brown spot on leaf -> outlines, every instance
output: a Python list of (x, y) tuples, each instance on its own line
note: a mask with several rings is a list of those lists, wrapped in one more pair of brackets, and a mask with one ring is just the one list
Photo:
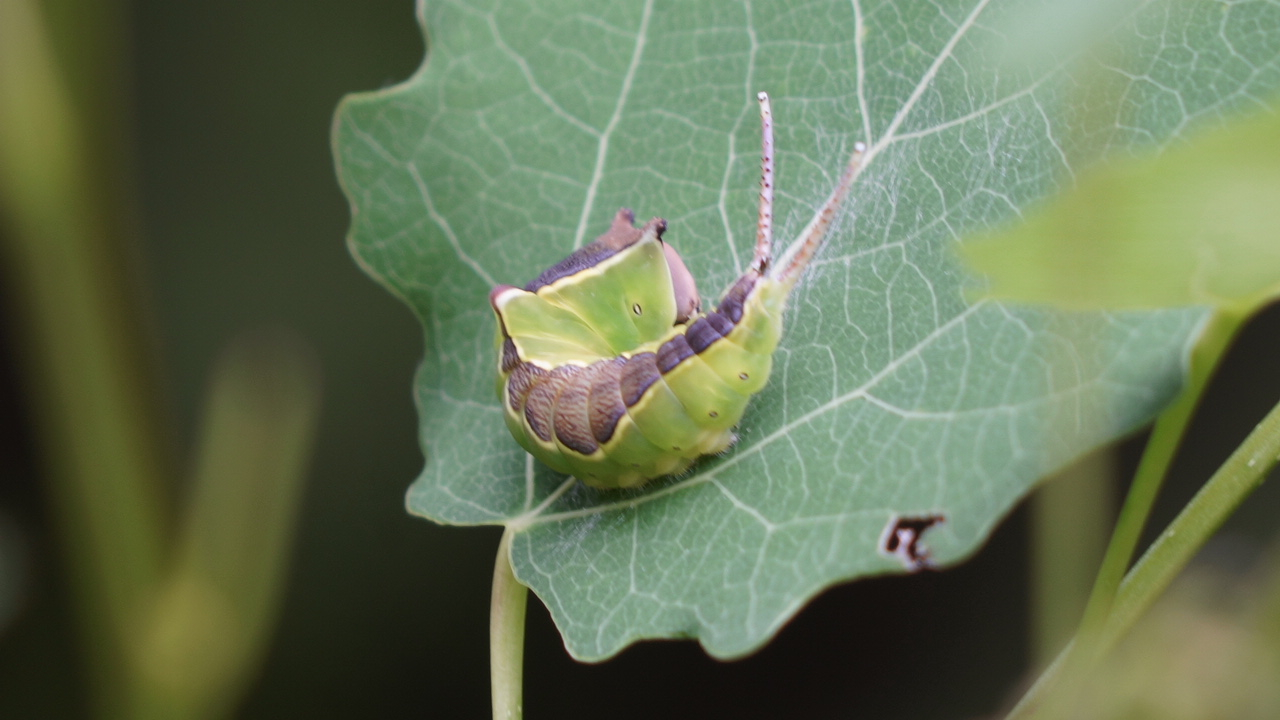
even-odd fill
[(891, 517), (881, 538), (879, 551), (883, 554), (898, 558), (909, 571), (914, 572), (933, 567), (929, 549), (923, 544), (922, 537), (927, 530), (946, 521), (946, 515), (938, 513)]

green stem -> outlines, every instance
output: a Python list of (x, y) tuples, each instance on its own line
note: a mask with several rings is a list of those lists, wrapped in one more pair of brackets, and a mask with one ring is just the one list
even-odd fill
[(504, 531), (495, 562), (491, 603), (490, 632), (491, 671), (493, 718), (497, 720), (521, 720), (523, 711), (522, 698), (522, 686), (524, 639), (528, 589), (515, 578), (510, 563), (510, 549), (513, 531), (508, 527)]
[(1109, 618), (1096, 639), (1100, 650), (1105, 653), (1134, 623), (1243, 501), (1260, 486), (1280, 460), (1280, 404), (1277, 404), (1259, 424), (1152, 545), (1125, 579), (1118, 592)]
[(1280, 461), (1280, 407), (1278, 403), (1196, 495), (1147, 551), (1120, 585), (1107, 615), (1091, 636), (1077, 635), (1076, 639), (1039, 678), (1009, 715), (1008, 719), (1029, 717), (1033, 713), (1042, 712), (1050, 717), (1074, 696), (1082, 680), (1078, 658), (1086, 651), (1081, 649), (1087, 641), (1087, 652), (1094, 658), (1102, 656), (1125, 634), (1244, 499), (1262, 484), (1270, 470)]
[(1084, 613), (1079, 636), (1087, 637), (1107, 620), (1118, 589), (1131, 561), (1157, 495), (1188, 426), (1212, 375), (1225, 353), (1227, 347), (1241, 325), (1243, 318), (1235, 313), (1217, 311), (1207, 324), (1191, 355), (1188, 383), (1172, 405), (1163, 412), (1156, 422), (1117, 522)]
[(1051, 683), (1060, 682), (1066, 684), (1059, 696), (1070, 697), (1079, 683), (1098, 659), (1100, 652), (1093, 640), (1109, 620), (1118, 589), (1127, 571), (1157, 495), (1194, 413), (1213, 373), (1243, 321), (1243, 315), (1219, 309), (1209, 320), (1191, 354), (1188, 383), (1172, 404), (1157, 419), (1135, 477), (1123, 505), (1077, 631), (1064, 657), (1060, 657), (1040, 680)]

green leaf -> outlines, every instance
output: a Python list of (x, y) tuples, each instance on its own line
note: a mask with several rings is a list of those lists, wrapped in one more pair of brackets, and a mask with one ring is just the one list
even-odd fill
[[(430, 61), (404, 85), (346, 99), (334, 123), (340, 180), (353, 205), (350, 245), (361, 266), (420, 315), (428, 344), (416, 385), (427, 465), (407, 496), (410, 511), (444, 523), (514, 525), (513, 570), (548, 606), (572, 655), (603, 659), (641, 637), (695, 637), (716, 657), (736, 657), (758, 648), (817, 591), (850, 578), (903, 570), (903, 561), (879, 552), (882, 535), (896, 517), (943, 513), (947, 520), (923, 536), (936, 563), (953, 563), (970, 554), (1034, 481), (1080, 454), (1147, 421), (1179, 389), (1188, 345), (1206, 314), (1202, 309), (1072, 314), (965, 300), (968, 277), (950, 250), (957, 238), (1006, 222), (1100, 156), (1168, 142), (1270, 91), (1280, 79), (1280, 7), (1265, 3), (1153, 2), (1113, 20), (1104, 52), (1081, 54), (1073, 61), (1010, 63), (1002, 49), (1029, 6), (998, 0), (961, 2), (639, 3), (542, 5), (434, 2), (421, 8), (430, 39)], [(495, 393), (494, 325), (485, 296), (494, 283), (522, 284), (603, 230), (619, 205), (668, 219), (668, 234), (709, 296), (719, 295), (750, 258), (754, 235), (759, 133), (754, 96), (761, 89), (773, 95), (778, 149), (777, 235), (785, 248), (831, 190), (855, 141), (867, 140), (873, 155), (828, 243), (792, 298), (771, 384), (752, 402), (731, 451), (699, 463), (686, 475), (629, 492), (598, 492), (535, 465), (508, 436)], [(1124, 91), (1084, 121), (1077, 115), (1078, 67), (1109, 71)]]
[(1026, 221), (964, 245), (964, 256), (975, 270), (987, 274), (991, 284), (983, 291), (990, 297), (1079, 309), (1134, 308), (1197, 304), (1212, 305), (1244, 316), (1280, 295), (1280, 116), (1272, 112), (1243, 118), (1193, 137), (1189, 143), (1158, 155), (1150, 153), (1090, 169), (1069, 192), (1028, 214)]

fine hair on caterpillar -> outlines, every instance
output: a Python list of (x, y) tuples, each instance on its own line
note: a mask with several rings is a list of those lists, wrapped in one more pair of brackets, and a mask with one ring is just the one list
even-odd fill
[(827, 236), (867, 151), (859, 141), (824, 204), (780, 257), (773, 256), (774, 156), (773, 121), (769, 97), (758, 93), (762, 129), (762, 163), (755, 249), (749, 266), (711, 310), (704, 309), (692, 275), (674, 248), (662, 239), (668, 223), (657, 217), (636, 228), (632, 211), (620, 208), (606, 232), (520, 288), (500, 284), (489, 295), (498, 323), (498, 387), (508, 428), (522, 447), (549, 467), (600, 488), (633, 488), (655, 478), (684, 472), (699, 457), (728, 450), (750, 398), (766, 386), (781, 333), (786, 300)]

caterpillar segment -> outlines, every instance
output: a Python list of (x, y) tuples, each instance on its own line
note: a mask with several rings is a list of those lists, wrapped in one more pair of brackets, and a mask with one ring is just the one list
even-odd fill
[[(548, 466), (597, 487), (620, 488), (636, 486), (656, 477), (683, 472), (698, 457), (727, 450), (750, 397), (766, 385), (781, 330), (781, 312), (786, 293), (752, 269), (741, 277), (712, 312), (700, 313), (692, 280), (684, 266), (667, 260), (675, 253), (660, 238), (666, 223), (655, 219), (641, 228), (632, 228), (633, 214), (620, 209), (609, 232), (523, 288), (499, 286), (490, 295), (499, 323), (500, 391), (508, 427), (521, 446)], [(601, 248), (626, 234), (629, 246)], [(634, 233), (618, 232), (623, 225)]]
[(824, 238), (836, 210), (856, 176), (865, 147), (858, 143), (838, 186), (777, 269), (772, 267), (773, 123), (767, 94), (759, 93), (763, 131), (762, 174), (757, 239), (752, 262), (711, 311), (703, 312), (694, 280), (676, 250), (662, 240), (667, 224), (658, 217), (637, 228), (631, 210), (619, 209), (606, 233), (545, 271), (523, 288), (501, 285), (491, 291), (490, 302), (498, 320), (499, 390), (507, 425), (520, 446), (548, 466), (598, 488), (632, 488), (660, 476), (683, 473), (697, 458), (729, 449), (750, 398), (766, 386), (780, 337), (786, 298)]

